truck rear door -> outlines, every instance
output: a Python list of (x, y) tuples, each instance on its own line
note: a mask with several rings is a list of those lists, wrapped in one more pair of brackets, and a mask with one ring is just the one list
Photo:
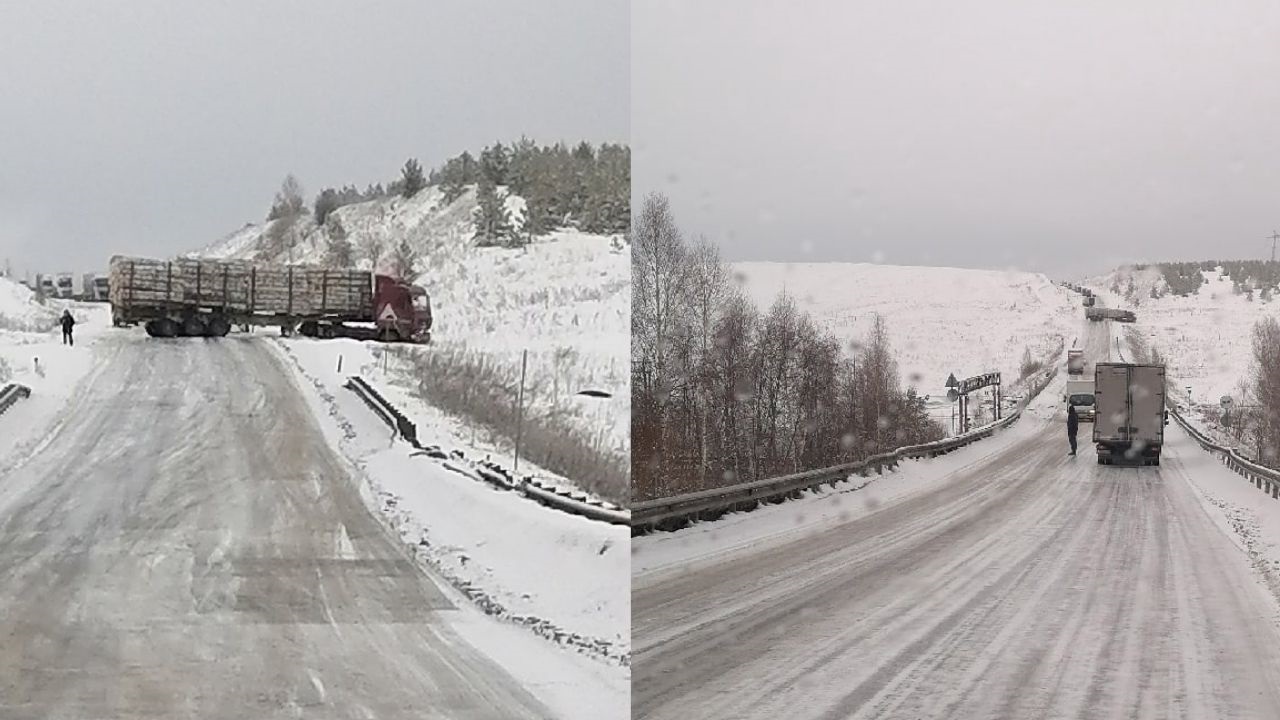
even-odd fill
[(1161, 445), (1163, 440), (1164, 418), (1164, 368), (1156, 366), (1137, 366), (1132, 369), (1130, 381), (1130, 395), (1132, 403), (1131, 424), (1133, 428), (1131, 439), (1134, 443)]
[(1129, 367), (1098, 363), (1096, 367), (1094, 394), (1095, 398), (1094, 441), (1122, 442), (1129, 439), (1128, 431), (1130, 414), (1128, 405)]

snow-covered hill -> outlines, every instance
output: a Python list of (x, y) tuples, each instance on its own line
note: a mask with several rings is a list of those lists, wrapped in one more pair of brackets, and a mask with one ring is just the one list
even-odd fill
[[(1234, 293), (1232, 279), (1221, 270), (1202, 272), (1206, 282), (1193, 294), (1181, 296), (1166, 293), (1167, 286), (1156, 270), (1150, 268), (1138, 270), (1125, 267), (1087, 281), (1107, 305), (1132, 308), (1139, 319), (1134, 328), (1142, 341), (1158, 350), (1166, 361), (1171, 379), (1179, 390), (1191, 385), (1194, 404), (1216, 405), (1224, 394), (1240, 400), (1239, 384), (1248, 377), (1251, 361), (1251, 332), (1256, 322), (1266, 316), (1280, 317), (1280, 303), (1255, 292), (1251, 300), (1247, 294)], [(1153, 288), (1160, 297), (1152, 297)]]
[(1034, 358), (1048, 359), (1064, 340), (1068, 347), (1079, 333), (1083, 316), (1075, 295), (1035, 273), (869, 264), (736, 262), (734, 271), (761, 312), (766, 312), (782, 289), (793, 297), (799, 309), (809, 312), (820, 327), (826, 328), (853, 347), (867, 336), (875, 313), (884, 318), (904, 386), (915, 386), (922, 394), (939, 393), (951, 372), (960, 378), (998, 369), (1007, 382), (1018, 377), (1024, 351), (1029, 347)]

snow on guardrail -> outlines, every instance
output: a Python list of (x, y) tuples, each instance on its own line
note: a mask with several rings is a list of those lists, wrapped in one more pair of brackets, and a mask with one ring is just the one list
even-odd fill
[(4, 386), (0, 391), (0, 414), (4, 413), (15, 403), (20, 399), (30, 397), (31, 390), (25, 386), (14, 383), (11, 383)]
[(1258, 488), (1270, 495), (1274, 499), (1280, 499), (1280, 472), (1258, 464), (1242, 455), (1234, 448), (1227, 447), (1216, 443), (1186, 420), (1174, 406), (1169, 411), (1178, 424), (1205, 450), (1217, 455), (1228, 468), (1250, 481)]
[(847, 481), (852, 475), (866, 476), (873, 471), (878, 475), (894, 468), (902, 460), (942, 455), (992, 435), (996, 430), (1007, 427), (1016, 421), (1025, 409), (1058, 375), (1056, 366), (1045, 373), (1008, 417), (973, 430), (966, 434), (929, 443), (902, 448), (870, 457), (858, 462), (838, 465), (780, 477), (763, 479), (735, 485), (635, 503), (632, 507), (632, 535), (653, 531), (676, 528), (696, 519), (712, 519), (730, 511), (754, 509), (762, 504), (776, 502), (797, 496), (806, 491)]
[[(570, 491), (544, 484), (530, 474), (517, 479), (505, 468), (493, 462), (479, 461), (474, 469), (475, 473), (491, 484), (500, 488), (518, 491), (526, 497), (555, 510), (602, 522), (621, 525), (631, 525), (633, 515), (625, 509), (608, 502), (589, 497), (586, 493)], [(401, 411), (388, 401), (370, 384), (359, 376), (351, 376), (344, 386), (352, 391), (399, 436), (415, 448), (415, 454), (446, 460), (463, 458), (462, 452), (455, 450), (449, 454), (437, 445), (423, 445), (418, 440), (416, 426)]]

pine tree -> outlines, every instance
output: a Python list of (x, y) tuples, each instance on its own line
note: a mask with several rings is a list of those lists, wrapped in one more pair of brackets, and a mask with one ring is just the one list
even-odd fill
[(506, 149), (500, 142), (491, 147), (484, 148), (481, 154), (479, 171), (495, 185), (506, 185), (510, 159)]
[(549, 219), (546, 206), (547, 200), (544, 189), (539, 184), (531, 187), (529, 193), (525, 198), (526, 203), (523, 221), (521, 230), (527, 242), (532, 242), (534, 238), (546, 234), (549, 230)]
[(392, 270), (396, 277), (408, 280), (412, 280), (416, 272), (416, 267), (419, 259), (417, 252), (410, 244), (407, 239), (403, 238), (396, 244), (392, 254)]
[(327, 226), (327, 242), (325, 258), (325, 264), (332, 268), (348, 268), (354, 266), (354, 255), (352, 246), (348, 238), (347, 232), (339, 216), (333, 216)]
[(402, 169), (401, 186), (400, 194), (406, 198), (410, 198), (426, 186), (426, 181), (420, 164), (416, 158), (409, 158)]
[(342, 205), (338, 194), (333, 188), (324, 188), (317, 196), (314, 202), (314, 217), (317, 225), (324, 225), (330, 213)]
[(465, 192), (467, 181), (463, 160), (459, 157), (448, 160), (441, 174), (442, 179), (441, 188), (446, 204), (454, 202)]
[(289, 216), (295, 217), (304, 213), (306, 205), (301, 186), (293, 174), (288, 174), (282, 183), (280, 191), (276, 195), (268, 214), (267, 219), (272, 220)]
[(512, 231), (509, 214), (503, 199), (498, 197), (495, 186), (487, 177), (481, 176), (477, 191), (477, 207), (474, 214), (475, 233), (473, 237), (480, 246), (511, 245), (519, 242)]

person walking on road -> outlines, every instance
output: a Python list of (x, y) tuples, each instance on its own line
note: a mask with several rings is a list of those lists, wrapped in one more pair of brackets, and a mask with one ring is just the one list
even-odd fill
[(65, 345), (74, 345), (72, 331), (75, 321), (69, 310), (65, 310), (60, 320), (62, 329), (63, 341)]
[(1067, 419), (1067, 429), (1068, 437), (1071, 449), (1069, 455), (1076, 455), (1077, 447), (1077, 435), (1079, 420), (1074, 405), (1069, 405)]

